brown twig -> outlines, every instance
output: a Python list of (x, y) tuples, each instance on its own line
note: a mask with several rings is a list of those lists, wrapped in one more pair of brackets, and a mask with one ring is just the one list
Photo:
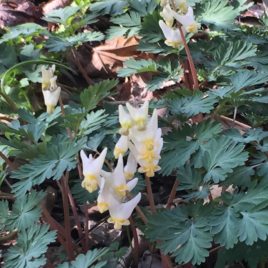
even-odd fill
[(175, 181), (171, 190), (166, 206), (166, 208), (170, 209), (174, 199), (176, 195), (176, 191), (179, 184), (179, 180), (177, 179), (175, 179)]
[(84, 229), (85, 241), (85, 254), (89, 249), (89, 231), (88, 216), (89, 216), (88, 213), (88, 206), (86, 205), (84, 212), (85, 220), (84, 227), (85, 225)]
[(156, 210), (153, 194), (151, 184), (150, 177), (146, 176), (145, 175), (146, 186), (147, 192), (147, 196), (149, 203), (151, 211), (154, 213), (156, 212)]
[(13, 201), (15, 200), (15, 196), (13, 194), (2, 192), (0, 190), (0, 199), (4, 199), (8, 200)]
[(16, 169), (14, 163), (7, 158), (9, 157), (7, 157), (1, 152), (0, 151), (0, 156), (5, 162), (9, 167), (11, 170), (15, 170)]

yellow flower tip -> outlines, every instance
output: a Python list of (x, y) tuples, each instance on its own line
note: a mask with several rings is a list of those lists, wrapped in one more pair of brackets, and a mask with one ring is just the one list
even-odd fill
[(168, 46), (170, 46), (174, 48), (179, 48), (182, 44), (182, 42), (177, 42), (166, 40), (165, 39), (165, 44)]
[(154, 148), (154, 140), (152, 139), (148, 139), (143, 142), (143, 143), (145, 146), (146, 150), (153, 150)]
[(146, 173), (144, 174), (148, 177), (154, 177), (156, 171), (159, 171), (161, 169), (158, 165), (152, 164), (147, 164), (149, 165), (145, 166), (139, 168), (139, 172), (144, 173)]
[(138, 129), (139, 130), (144, 130), (146, 126), (146, 118), (144, 117), (138, 117), (134, 119), (134, 122)]
[(108, 203), (104, 202), (98, 202), (97, 205), (98, 209), (100, 213), (103, 213), (108, 210), (109, 207)]
[(186, 14), (188, 10), (188, 6), (186, 2), (185, 0), (185, 2), (181, 2), (178, 6), (179, 11), (184, 14)]
[(159, 159), (159, 156), (154, 153), (154, 151), (147, 150), (145, 151), (139, 156), (139, 160), (144, 160), (148, 162), (151, 162), (157, 159)]
[(98, 188), (98, 184), (97, 177), (93, 174), (85, 174), (85, 177), (83, 181), (82, 182), (81, 186), (87, 190), (87, 191), (91, 193), (97, 190)]
[(199, 25), (197, 23), (193, 23), (187, 27), (187, 32), (193, 33), (197, 33), (198, 31)]
[(116, 159), (118, 159), (120, 155), (124, 155), (125, 152), (126, 151), (117, 146), (115, 146), (114, 153), (115, 160)]
[(132, 179), (134, 175), (134, 173), (128, 172), (124, 172), (125, 179), (128, 181)]
[(55, 106), (53, 105), (47, 105), (47, 113), (50, 114), (54, 112), (55, 108)]
[(117, 186), (114, 188), (115, 192), (118, 196), (118, 197), (123, 198), (127, 197), (126, 196), (126, 192), (129, 190), (127, 184), (122, 184), (118, 186)]
[(119, 230), (121, 230), (122, 226), (126, 226), (131, 224), (130, 223), (128, 219), (123, 219), (110, 217), (110, 218), (107, 219), (108, 223), (110, 223), (114, 224), (114, 229)]
[(42, 90), (49, 90), (50, 86), (50, 81), (46, 81), (48, 82), (43, 82), (42, 85)]
[(125, 121), (121, 123), (121, 128), (119, 132), (121, 135), (128, 135), (129, 129), (132, 128), (132, 122), (130, 121)]

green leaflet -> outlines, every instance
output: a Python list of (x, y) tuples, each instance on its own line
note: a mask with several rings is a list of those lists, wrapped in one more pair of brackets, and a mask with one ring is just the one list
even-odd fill
[(45, 153), (42, 153), (29, 163), (23, 165), (17, 170), (12, 173), (12, 177), (18, 180), (13, 186), (13, 192), (18, 196), (22, 196), (28, 191), (35, 185), (40, 184), (47, 179), (59, 180), (61, 178), (65, 171), (70, 171), (76, 167), (76, 155), (83, 145), (84, 140), (77, 143), (61, 136), (58, 136), (52, 141), (51, 146), (47, 149)]
[(44, 254), (46, 253), (49, 244), (55, 241), (56, 236), (56, 232), (52, 231), (49, 231), (49, 225), (38, 225), (36, 224), (30, 228), (19, 232), (16, 245), (9, 248), (4, 256), (4, 268), (23, 268), (27, 267), (34, 268), (39, 268), (46, 264), (46, 259)]

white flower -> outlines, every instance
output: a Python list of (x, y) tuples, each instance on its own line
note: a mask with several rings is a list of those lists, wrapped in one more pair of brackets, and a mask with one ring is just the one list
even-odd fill
[(128, 148), (129, 139), (128, 136), (126, 136), (122, 135), (119, 139), (115, 146), (114, 153), (115, 158), (116, 158), (117, 160), (120, 155), (123, 155), (127, 152)]
[(84, 179), (82, 183), (82, 187), (89, 191), (90, 193), (98, 189), (98, 187), (100, 183), (100, 175), (105, 159), (107, 151), (107, 148), (105, 148), (98, 157), (99, 158), (94, 159), (90, 154), (88, 158), (82, 149), (80, 153), (81, 159), (82, 159)]
[(187, 1), (185, 0), (174, 0), (174, 2), (175, 6), (180, 13), (185, 14), (187, 12), (188, 8)]
[(44, 66), (41, 67), (42, 77), (42, 88), (43, 90), (47, 90), (51, 88), (51, 79), (54, 79), (55, 82), (57, 78), (57, 76), (54, 76), (55, 69), (55, 65), (54, 65), (50, 68), (46, 69), (46, 67)]
[(165, 44), (166, 42), (166, 45), (176, 48), (178, 48), (182, 43), (181, 35), (179, 29), (174, 29), (168, 26), (163, 22), (165, 21), (160, 20), (159, 23), (160, 28), (161, 28), (164, 35), (166, 39)]
[(141, 198), (141, 194), (139, 192), (134, 198), (129, 201), (125, 203), (121, 203), (117, 201), (113, 201), (115, 202), (109, 207), (110, 217), (108, 220), (109, 223), (113, 223), (115, 229), (119, 230), (121, 229), (123, 225), (128, 225), (130, 224), (129, 220), (128, 220), (132, 213), (135, 208), (139, 202)]
[[(99, 194), (97, 200), (97, 205), (100, 212), (101, 213), (103, 213), (108, 210), (110, 206), (114, 204), (116, 201), (121, 202), (123, 198), (119, 198), (118, 195), (114, 195), (112, 181), (111, 179), (107, 179), (101, 178), (100, 189)], [(135, 178), (127, 183), (127, 187), (129, 191), (133, 190), (135, 187), (138, 181), (138, 178)]]
[(140, 130), (144, 129), (146, 125), (147, 121), (148, 114), (149, 102), (147, 101), (145, 101), (143, 105), (139, 108), (136, 108), (131, 105), (128, 103), (126, 103), (127, 108), (133, 120), (136, 127)]
[(185, 15), (181, 15), (172, 10), (171, 12), (173, 17), (180, 23), (181, 23), (186, 32), (195, 33), (197, 32), (200, 25), (195, 21), (195, 17), (194, 16), (192, 7), (189, 6), (188, 9), (187, 13)]
[(152, 116), (149, 121), (145, 130), (139, 131), (135, 129), (131, 129), (130, 133), (130, 137), (131, 143), (129, 143), (130, 150), (135, 157), (140, 166), (138, 170), (139, 172), (144, 173), (149, 177), (153, 177), (155, 172), (159, 170), (158, 162), (160, 158), (160, 153), (163, 147), (162, 130), (158, 126), (158, 121), (157, 110), (155, 109)]
[(58, 87), (56, 89), (52, 91), (50, 90), (42, 90), (43, 95), (44, 99), (44, 102), (47, 108), (47, 113), (52, 113), (54, 110), (58, 102), (60, 95), (61, 89), (62, 88)]
[(133, 177), (137, 169), (137, 162), (135, 156), (130, 152), (127, 159), (127, 163), (124, 168), (124, 173), (126, 180), (131, 180)]
[(129, 114), (124, 108), (122, 105), (119, 105), (119, 121), (121, 126), (120, 133), (122, 135), (127, 135), (129, 130), (132, 126), (133, 125), (131, 116)]
[(169, 4), (168, 4), (164, 6), (163, 10), (160, 14), (164, 20), (168, 27), (172, 27), (174, 20), (174, 18), (172, 14), (172, 10)]

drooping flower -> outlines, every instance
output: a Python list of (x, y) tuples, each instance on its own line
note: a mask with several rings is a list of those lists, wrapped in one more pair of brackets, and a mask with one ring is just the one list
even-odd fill
[(175, 29), (170, 27), (163, 22), (165, 21), (160, 20), (159, 23), (160, 28), (161, 28), (164, 35), (166, 39), (165, 42), (165, 44), (174, 48), (178, 48), (181, 44), (182, 46), (182, 40), (181, 35), (179, 29)]
[(124, 108), (122, 105), (119, 105), (119, 120), (121, 127), (120, 131), (119, 131), (121, 135), (128, 135), (128, 132), (130, 128), (131, 128), (133, 124), (132, 119), (130, 115)]
[(57, 86), (56, 82), (57, 76), (54, 76), (55, 66), (56, 65), (51, 66), (53, 67), (46, 69), (43, 65), (41, 70), (42, 72), (42, 91), (44, 98), (44, 102), (47, 108), (47, 113), (51, 113), (54, 111), (55, 107), (57, 104), (60, 96), (61, 88)]
[(107, 151), (106, 147), (96, 159), (94, 159), (90, 154), (88, 158), (83, 150), (80, 152), (81, 160), (82, 158), (83, 170), (84, 179), (82, 182), (82, 187), (84, 188), (91, 193), (92, 192), (98, 189), (99, 183), (100, 185), (100, 175), (105, 159)]
[(131, 105), (128, 103), (126, 103), (126, 105), (131, 117), (133, 120), (136, 127), (140, 130), (144, 129), (146, 125), (148, 116), (149, 101), (145, 101), (143, 105), (139, 108), (136, 108)]
[(128, 148), (128, 142), (129, 144), (128, 138), (129, 140), (128, 136), (122, 135), (121, 136), (117, 142), (115, 146), (114, 152), (114, 156), (117, 160), (120, 155), (124, 155), (127, 152)]
[(186, 32), (195, 33), (199, 30), (197, 29), (201, 26), (195, 21), (195, 19), (192, 7), (189, 6), (188, 9), (187, 13), (185, 15), (181, 15), (176, 12), (172, 10), (171, 11), (172, 16), (180, 23), (181, 23)]
[(135, 208), (139, 202), (141, 198), (141, 194), (139, 193), (132, 199), (125, 203), (121, 203), (117, 201), (113, 201), (115, 202), (109, 207), (110, 218), (108, 220), (109, 223), (113, 223), (116, 230), (120, 230), (122, 227), (130, 224), (129, 220), (128, 220), (132, 213)]
[(168, 27), (172, 27), (174, 20), (174, 18), (172, 14), (172, 10), (169, 4), (168, 4), (166, 5), (165, 5), (162, 11), (161, 13), (160, 11), (160, 14), (164, 20), (166, 24)]
[(133, 178), (135, 173), (137, 169), (137, 162), (135, 156), (130, 152), (127, 159), (127, 163), (124, 168), (124, 174), (127, 181), (132, 179)]
[[(97, 200), (97, 205), (100, 212), (101, 213), (103, 213), (108, 210), (111, 205), (112, 205), (117, 201), (121, 202), (122, 200), (123, 202), (123, 198), (119, 198), (118, 195), (115, 195), (113, 189), (112, 181), (109, 179), (101, 178), (100, 189), (99, 194)], [(128, 191), (132, 191), (135, 187), (138, 181), (138, 178), (135, 178), (127, 183), (127, 185)]]
[(160, 157), (160, 153), (163, 147), (162, 130), (158, 126), (158, 121), (157, 110), (155, 109), (152, 116), (148, 122), (145, 130), (141, 131), (135, 129), (131, 129), (130, 134), (130, 138), (131, 142), (129, 146), (132, 153), (135, 157), (140, 166), (138, 171), (144, 173), (149, 177), (153, 177), (156, 171), (160, 170), (158, 164)]
[[(174, 4), (177, 10), (175, 11), (178, 11), (183, 14), (185, 14), (187, 12), (188, 8), (187, 1), (185, 0), (174, 0), (174, 1)], [(172, 1), (173, 1), (173, 0), (170, 0)]]

